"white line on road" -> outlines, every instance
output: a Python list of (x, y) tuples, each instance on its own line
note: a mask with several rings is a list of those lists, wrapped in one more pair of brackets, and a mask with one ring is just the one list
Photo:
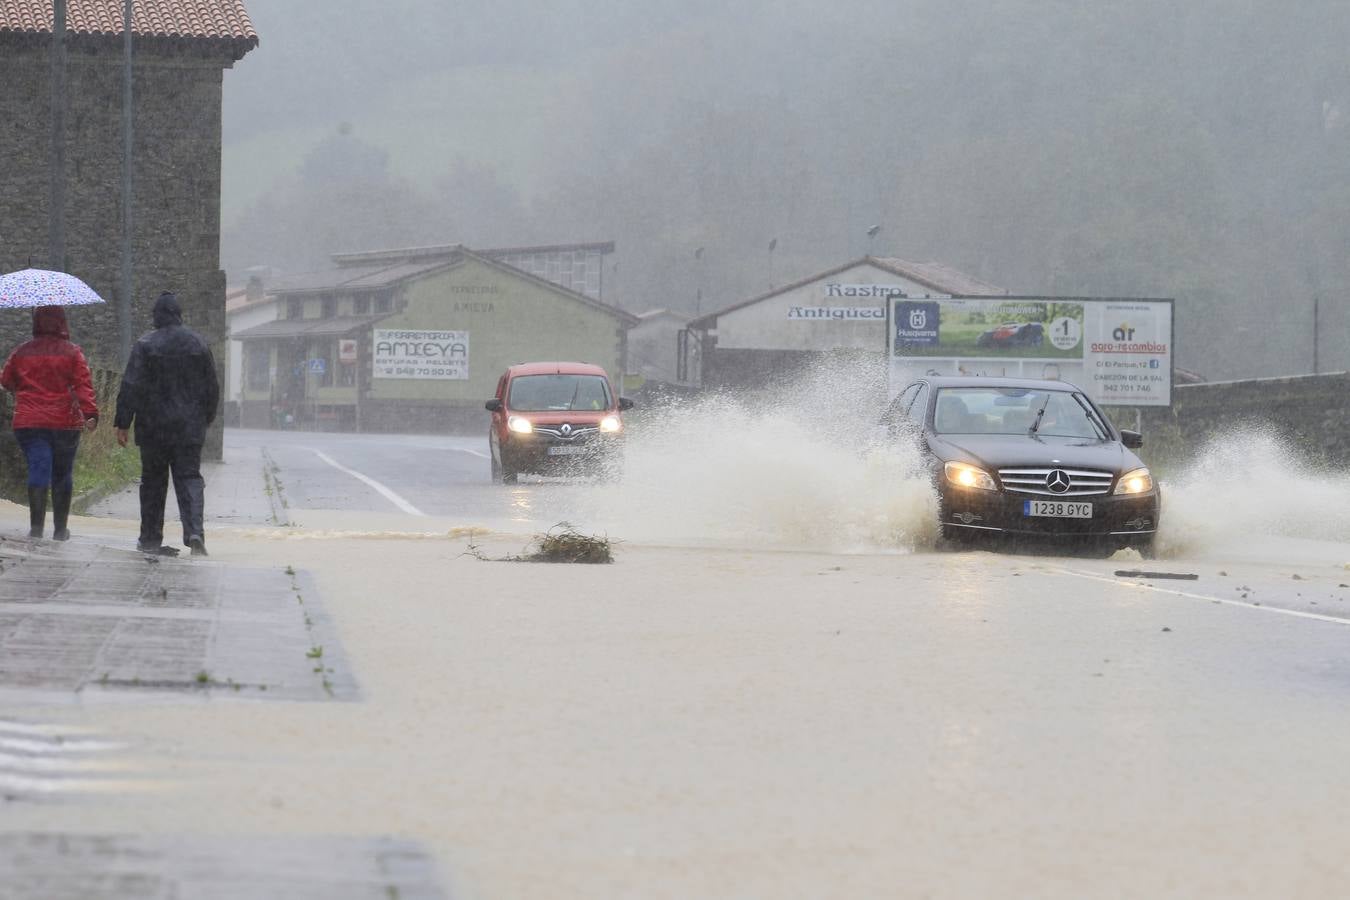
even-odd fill
[(388, 487), (362, 473), (344, 466), (325, 453), (315, 448), (308, 448), (322, 460), (331, 466), (349, 475), (366, 484), (391, 502), (401, 510), (412, 515), (425, 517), (427, 515)]
[(1134, 587), (1212, 603), (1246, 608), (1262, 612), (1284, 615), (1345, 625), (1350, 625), (1350, 619), (1276, 607), (1182, 591), (1115, 577), (1110, 577), (1059, 567), (1049, 567), (1054, 571), (1082, 578), (1120, 585)]

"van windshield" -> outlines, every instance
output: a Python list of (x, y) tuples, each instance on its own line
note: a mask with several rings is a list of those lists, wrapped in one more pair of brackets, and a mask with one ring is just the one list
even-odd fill
[(551, 374), (519, 376), (512, 379), (509, 391), (508, 408), (521, 411), (568, 411), (579, 410), (599, 411), (611, 408), (609, 385), (606, 378), (596, 375)]

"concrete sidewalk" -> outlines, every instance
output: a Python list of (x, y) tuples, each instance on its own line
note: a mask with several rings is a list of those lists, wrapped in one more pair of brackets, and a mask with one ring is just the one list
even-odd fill
[(318, 700), (355, 697), (355, 685), (317, 591), (305, 574), (283, 569), (249, 568), (201, 559), (153, 557), (87, 537), (67, 544), (0, 538), (0, 700), (60, 701), (60, 695), (89, 697), (112, 692), (227, 693), (264, 699)]
[[(202, 472), (206, 482), (206, 524), (278, 526), (288, 523), (288, 513), (274, 487), (276, 467), (262, 449), (232, 447), (226, 444), (223, 461), (202, 463)], [(139, 520), (139, 484), (132, 485), (91, 505), (85, 512), (86, 516), (134, 521)], [(178, 516), (171, 487), (166, 509), (165, 536), (168, 543), (176, 543)]]

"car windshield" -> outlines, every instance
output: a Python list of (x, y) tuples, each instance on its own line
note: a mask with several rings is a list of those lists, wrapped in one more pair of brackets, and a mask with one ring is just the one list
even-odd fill
[(1016, 388), (974, 387), (970, 388), (943, 388), (938, 391), (934, 419), (934, 431), (940, 434), (992, 434), (1015, 435), (1030, 433), (1040, 411), (1044, 409), (1035, 432), (1039, 436), (1104, 439), (1108, 436), (1092, 408), (1081, 394), (1065, 391)]
[(606, 377), (595, 375), (550, 374), (519, 376), (512, 379), (509, 394), (508, 405), (511, 409), (523, 411), (562, 411), (585, 410), (598, 411), (610, 408), (610, 392)]

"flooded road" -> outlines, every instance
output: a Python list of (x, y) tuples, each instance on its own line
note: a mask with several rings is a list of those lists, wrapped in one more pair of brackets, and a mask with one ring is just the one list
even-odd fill
[[(1339, 896), (1350, 887), (1340, 834), (1350, 790), (1338, 748), (1350, 741), (1344, 708), (1350, 687), (1350, 556), (1344, 543), (1276, 533), (1205, 542), (1165, 560), (1145, 562), (987, 552), (933, 553), (894, 495), (876, 494), (833, 520), (838, 545), (810, 550), (795, 513), (832, 495), (794, 480), (832, 466), (849, 487), (869, 463), (785, 452), (776, 461), (748, 459), (738, 479), (699, 487), (674, 476), (661, 487), (692, 502), (622, 506), (588, 501), (613, 489), (653, 498), (642, 483), (490, 485), (481, 443), (457, 439), (230, 432), (226, 465), (209, 472), (211, 565), (305, 575), (304, 608), (321, 610), (342, 650), (329, 677), (351, 681), (356, 699), (240, 696), (221, 669), (204, 690), (164, 696), (111, 692), (0, 694), (0, 718), (57, 733), (80, 731), (133, 748), (123, 763), (158, 789), (8, 803), (2, 832), (187, 836), (233, 848), (252, 840), (394, 842), (434, 862), (437, 888), (452, 897)], [(518, 553), (530, 534), (564, 519), (620, 539), (615, 566), (545, 566), (479, 560)], [(134, 534), (125, 520), (79, 519), (79, 540), (115, 546)], [(758, 529), (734, 514), (701, 528), (713, 490), (762, 512)], [(1125, 568), (1196, 575), (1186, 581), (1117, 576)], [(328, 653), (297, 645), (283, 652), (327, 668)], [(780, 481), (779, 506), (755, 477), (755, 467)], [(3, 508), (6, 530), (22, 527), (22, 509)], [(905, 537), (885, 546), (888, 526)]]

